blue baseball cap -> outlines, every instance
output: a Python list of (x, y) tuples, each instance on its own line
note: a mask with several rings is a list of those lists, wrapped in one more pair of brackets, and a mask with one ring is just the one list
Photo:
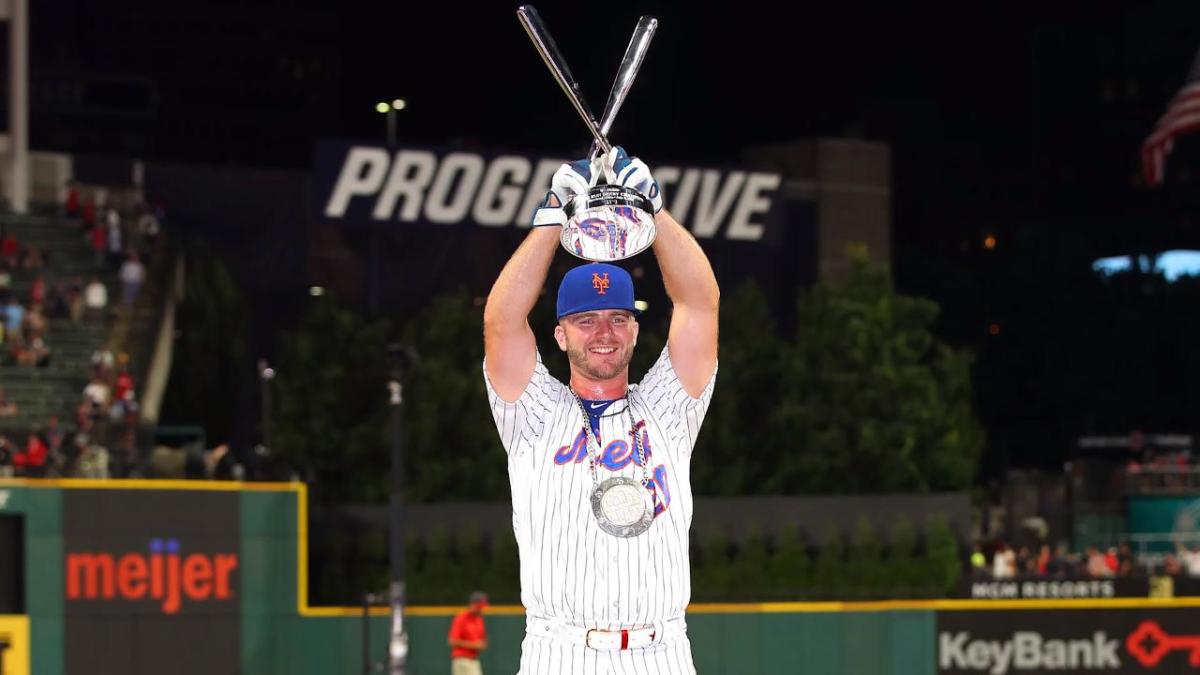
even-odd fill
[(628, 272), (622, 268), (607, 263), (589, 263), (573, 268), (565, 274), (560, 285), (557, 298), (557, 318), (586, 311), (609, 310), (626, 310), (638, 315), (635, 305), (633, 282)]

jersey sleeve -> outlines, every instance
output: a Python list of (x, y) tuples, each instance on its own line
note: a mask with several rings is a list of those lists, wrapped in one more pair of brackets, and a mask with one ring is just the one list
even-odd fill
[(448, 635), (448, 640), (464, 640), (469, 638), (464, 636), (464, 613), (458, 613), (453, 620)]
[(687, 436), (689, 450), (694, 447), (698, 434), (711, 400), (717, 372), (716, 368), (699, 397), (692, 398), (684, 388), (670, 360), (668, 347), (664, 347), (661, 355), (642, 380), (639, 390), (642, 400), (646, 402), (657, 417), (673, 425)]
[(517, 447), (530, 447), (542, 434), (546, 425), (552, 418), (552, 412), (565, 386), (548, 372), (543, 363), (539, 351), (531, 380), (515, 402), (510, 403), (501, 398), (494, 389), (488, 377), (485, 360), (483, 372), (492, 413), (504, 448), (510, 455)]

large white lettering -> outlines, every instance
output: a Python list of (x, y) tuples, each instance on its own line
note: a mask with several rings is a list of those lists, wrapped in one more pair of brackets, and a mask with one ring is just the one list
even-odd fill
[(327, 218), (344, 218), (351, 199), (356, 196), (372, 195), (378, 191), (387, 172), (389, 161), (388, 153), (381, 148), (355, 146), (348, 153), (324, 211)]
[[(479, 156), (465, 153), (451, 153), (444, 158), (426, 200), (425, 215), (428, 220), (438, 223), (453, 223), (462, 220), (470, 208), (472, 199), (484, 170), (483, 160)], [(457, 189), (450, 191), (456, 184), (457, 177)]]
[(397, 153), (386, 183), (376, 202), (371, 216), (376, 220), (388, 220), (395, 213), (396, 203), (400, 197), (404, 196), (404, 204), (399, 217), (400, 221), (415, 222), (421, 209), (423, 193), (433, 176), (437, 165), (437, 160), (433, 154), (425, 151), (403, 150)]
[(1035, 631), (1015, 631), (1009, 640), (999, 641), (971, 640), (970, 633), (964, 632), (953, 633), (939, 632), (938, 648), (939, 670), (983, 670), (993, 675), (1003, 675), (1010, 671), (1063, 670), (1097, 670), (1120, 669), (1121, 663), (1118, 654), (1119, 640), (1109, 638), (1104, 631), (1095, 631), (1090, 638), (1064, 640), (1048, 639)]
[[(457, 152), (440, 155), (424, 150), (403, 149), (391, 154), (383, 148), (355, 145), (348, 150), (321, 212), (327, 219), (348, 219), (353, 207), (356, 214), (369, 209), (370, 220), (381, 221), (448, 223), (471, 222), (484, 227), (529, 226), (531, 214), (543, 199), (554, 174), (564, 161), (550, 158), (533, 161), (523, 156), (505, 155), (489, 159), (475, 153)], [(777, 174), (664, 166), (655, 171), (674, 217), (689, 226), (697, 238), (724, 237), (731, 240), (761, 241), (773, 200), (782, 180)]]
[[(529, 161), (523, 157), (511, 156), (502, 156), (492, 162), (484, 178), (472, 212), (473, 219), (482, 226), (506, 226), (513, 220), (522, 196), (522, 184), (529, 179), (531, 168)], [(507, 178), (515, 182), (504, 182)]]

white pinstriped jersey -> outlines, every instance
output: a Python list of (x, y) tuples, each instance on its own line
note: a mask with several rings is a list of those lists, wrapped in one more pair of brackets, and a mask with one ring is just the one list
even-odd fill
[(589, 496), (593, 483), (588, 466), (583, 417), (568, 386), (548, 374), (539, 354), (531, 381), (515, 403), (505, 402), (487, 382), (493, 414), (507, 455), (513, 506), (513, 524), (520, 555), (522, 602), (528, 614), (602, 630), (638, 627), (682, 616), (690, 598), (689, 531), (693, 508), (690, 480), (690, 457), (712, 394), (715, 372), (699, 398), (691, 398), (681, 385), (665, 349), (639, 385), (631, 386), (628, 399), (614, 402), (601, 417), (597, 468), (598, 480), (621, 475), (641, 481), (643, 468), (637, 463), (627, 406), (632, 406), (633, 419), (641, 434), (654, 483), (655, 519), (647, 532), (627, 539), (602, 532), (594, 517)]

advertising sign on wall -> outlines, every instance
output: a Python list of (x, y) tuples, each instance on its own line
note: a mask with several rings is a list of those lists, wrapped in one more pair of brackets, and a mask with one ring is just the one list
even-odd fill
[(1101, 672), (1108, 673), (1194, 673), (1200, 665), (1200, 608), (1096, 608), (1083, 609), (1000, 609), (988, 611), (938, 611), (936, 647), (939, 673), (987, 673), (994, 675), (1013, 673)]
[(240, 605), (239, 599), (240, 527), (238, 493), (153, 490), (71, 490), (64, 493), (63, 508), (66, 669), (68, 673), (231, 673), (240, 671)]
[[(390, 149), (369, 144), (323, 141), (317, 147), (314, 174), (314, 203), (316, 220), (364, 226), (376, 222), (422, 223), (436, 225), (462, 224), (489, 228), (528, 227), (535, 207), (544, 197), (554, 173), (565, 160), (514, 154), (495, 155), (472, 152), (442, 152), (418, 148)], [(782, 180), (780, 174), (749, 171), (655, 165), (653, 174), (663, 187), (671, 213), (700, 239), (716, 238), (754, 242), (763, 240)]]
[(30, 675), (29, 642), (29, 627), (28, 616), (0, 615), (0, 675)]

